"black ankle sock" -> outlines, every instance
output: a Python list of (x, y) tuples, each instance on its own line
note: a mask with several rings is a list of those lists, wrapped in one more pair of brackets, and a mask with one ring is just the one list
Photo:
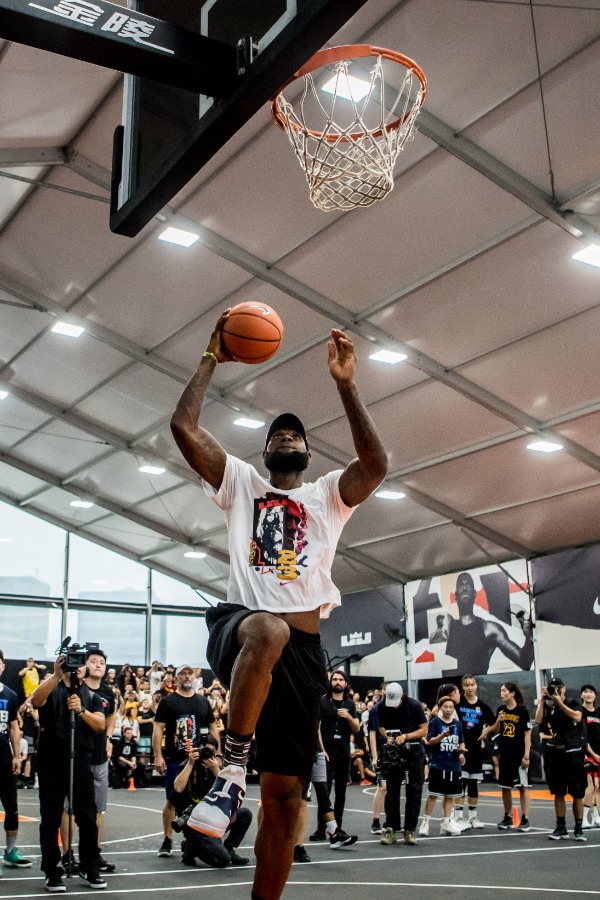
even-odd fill
[(223, 759), (224, 765), (230, 764), (245, 767), (249, 759), (250, 747), (253, 735), (240, 735), (230, 730), (227, 730), (223, 754)]

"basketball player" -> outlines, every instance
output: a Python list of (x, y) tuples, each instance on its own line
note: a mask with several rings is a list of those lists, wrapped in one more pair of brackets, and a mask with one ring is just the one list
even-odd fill
[[(222, 771), (211, 791), (194, 810), (188, 824), (202, 833), (222, 836), (245, 793), (245, 767), (255, 731), (264, 817), (258, 832), (255, 849), (257, 859), (252, 896), (255, 900), (278, 900), (284, 888), (292, 862), (298, 816), (317, 750), (320, 697), (327, 687), (319, 636), (319, 619), (342, 601), (330, 575), (338, 537), (355, 507), (369, 496), (387, 474), (387, 455), (354, 383), (356, 359), (353, 342), (336, 328), (328, 345), (328, 365), (348, 419), (357, 456), (344, 470), (334, 471), (312, 483), (303, 481), (310, 458), (304, 427), (298, 418), (289, 412), (276, 418), (269, 429), (263, 459), (269, 475), (264, 479), (252, 466), (226, 453), (213, 436), (198, 424), (207, 388), (217, 364), (233, 361), (221, 337), (228, 309), (218, 322), (196, 372), (181, 397), (171, 421), (172, 433), (187, 462), (203, 477), (206, 491), (224, 511), (228, 528), (231, 571), (228, 602), (206, 612), (210, 633), (207, 655), (215, 675), (232, 688)], [(272, 539), (266, 556), (258, 526), (264, 523), (263, 509), (276, 509), (281, 527), (276, 565), (271, 563)]]

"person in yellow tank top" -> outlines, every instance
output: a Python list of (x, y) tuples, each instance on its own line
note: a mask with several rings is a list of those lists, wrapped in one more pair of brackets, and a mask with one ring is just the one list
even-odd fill
[(47, 667), (43, 664), (36, 663), (33, 658), (28, 658), (25, 667), (19, 671), (19, 675), (22, 679), (25, 698), (26, 699), (33, 693), (40, 683), (40, 670), (45, 671)]

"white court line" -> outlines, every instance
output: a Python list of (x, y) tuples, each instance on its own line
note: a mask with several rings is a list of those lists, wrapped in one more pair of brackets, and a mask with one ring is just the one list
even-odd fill
[[(476, 890), (513, 891), (528, 892), (532, 891), (571, 894), (582, 894), (596, 896), (600, 896), (600, 890), (594, 890), (538, 887), (524, 886), (486, 885), (457, 884), (445, 883), (443, 887), (457, 890), (470, 889)], [(425, 888), (435, 888), (438, 892), (440, 887), (439, 882), (430, 883), (422, 882), (343, 882), (339, 881), (331, 882), (321, 882), (317, 881), (305, 882), (295, 882), (289, 881), (285, 887), (324, 886), (330, 888), (334, 886), (383, 887), (402, 887)]]
[[(342, 853), (332, 858), (324, 860), (313, 860), (309, 863), (296, 863), (293, 869), (297, 866), (305, 869), (309, 866), (338, 864), (343, 862), (348, 863), (379, 863), (383, 861), (393, 861), (406, 863), (422, 860), (426, 861), (439, 858), (448, 859), (448, 852), (442, 852), (433, 854), (405, 854), (405, 855), (357, 857), (350, 854)], [(116, 873), (106, 876), (110, 879), (166, 875), (195, 872), (202, 875), (216, 870), (211, 869), (199, 869), (193, 870), (189, 867), (183, 868)], [(475, 856), (484, 856), (508, 854), (548, 852), (549, 847), (527, 848), (472, 851), (461, 853), (460, 858)], [(600, 850), (600, 844), (585, 845), (578, 843), (573, 846), (558, 845), (554, 850), (561, 851), (593, 849)], [(39, 876), (3, 878), (3, 882), (21, 882), (38, 880)], [(244, 870), (250, 871), (257, 867), (253, 864), (249, 864)], [(127, 888), (124, 893), (128, 892)]]

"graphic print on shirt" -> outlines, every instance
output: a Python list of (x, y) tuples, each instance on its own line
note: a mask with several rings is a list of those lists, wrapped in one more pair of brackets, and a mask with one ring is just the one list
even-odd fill
[(9, 731), (9, 700), (2, 698), (0, 700), (0, 735), (3, 736), (8, 737)]
[(174, 741), (176, 750), (186, 750), (186, 742), (191, 740), (194, 747), (196, 744), (195, 739), (197, 734), (196, 719), (194, 715), (183, 715), (177, 718), (175, 725)]
[(301, 575), (300, 569), (306, 565), (306, 556), (303, 552), (307, 545), (306, 534), (307, 513), (305, 507), (283, 495), (268, 492), (265, 497), (256, 499), (254, 503), (253, 530), (250, 546), (249, 565), (264, 574), (274, 572), (283, 584), (292, 581)]

